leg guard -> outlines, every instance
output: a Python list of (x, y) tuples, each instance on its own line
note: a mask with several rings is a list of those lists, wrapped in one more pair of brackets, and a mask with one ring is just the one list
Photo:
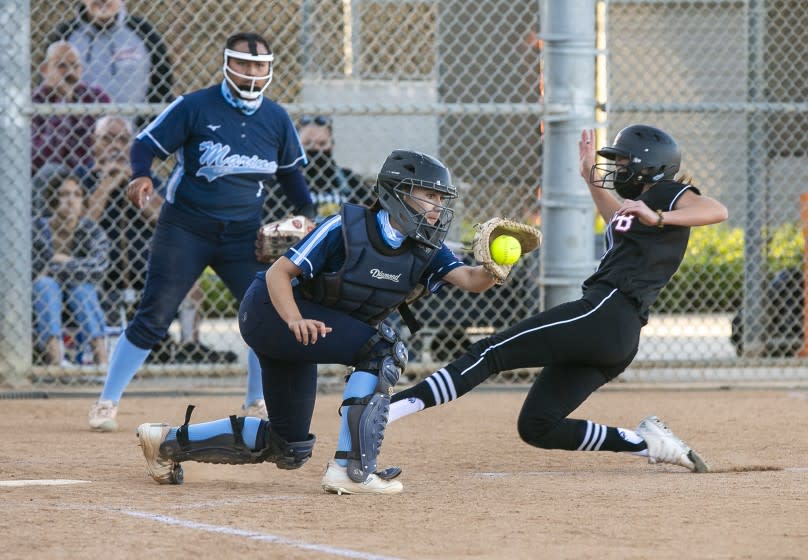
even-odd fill
[(376, 459), (379, 455), (389, 414), (390, 398), (393, 388), (407, 364), (408, 354), (405, 346), (394, 329), (382, 322), (376, 336), (372, 337), (366, 346), (368, 352), (358, 363), (356, 368), (374, 373), (378, 376), (378, 383), (373, 393), (361, 398), (348, 398), (341, 405), (347, 407), (348, 423), (351, 435), (351, 452), (339, 452), (334, 456), (339, 459), (348, 459), (347, 474), (354, 482), (364, 482), (377, 468)]
[(311, 433), (306, 441), (299, 442), (288, 442), (274, 432), (268, 422), (262, 420), (257, 441), (257, 450), (252, 450), (246, 446), (242, 437), (244, 417), (230, 416), (233, 434), (221, 434), (204, 440), (191, 442), (188, 438), (187, 428), (193, 408), (193, 404), (187, 408), (185, 423), (177, 430), (176, 439), (164, 441), (160, 446), (160, 456), (178, 463), (189, 461), (222, 464), (248, 464), (271, 462), (281, 469), (295, 469), (300, 467), (311, 457), (316, 438)]

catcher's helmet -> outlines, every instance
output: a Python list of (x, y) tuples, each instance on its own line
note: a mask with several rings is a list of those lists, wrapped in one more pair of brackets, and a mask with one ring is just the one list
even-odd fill
[[(258, 34), (252, 33), (238, 33), (228, 38), (224, 52), (223, 72), (225, 79), (238, 93), (243, 99), (254, 100), (259, 98), (271, 83), (272, 79), (274, 57), (268, 42)], [(268, 62), (268, 73), (263, 76), (251, 76), (239, 73), (228, 65), (231, 58), (249, 62)], [(243, 52), (237, 51), (232, 48), (237, 42), (247, 41), (249, 52)], [(231, 76), (243, 79), (250, 80), (248, 89), (243, 89), (233, 80)], [(267, 54), (259, 54), (257, 44), (262, 44), (267, 49)], [(266, 79), (266, 83), (259, 87), (258, 82)]]
[[(672, 180), (680, 168), (681, 154), (677, 143), (669, 134), (655, 127), (640, 124), (628, 126), (619, 131), (612, 146), (603, 147), (596, 153), (611, 161), (594, 165), (590, 173), (590, 180), (593, 185), (604, 188), (614, 188), (622, 197), (633, 199), (640, 195), (645, 184), (656, 182), (663, 179)], [(614, 160), (620, 157), (629, 158), (626, 165), (617, 166)], [(602, 178), (598, 180), (595, 174), (596, 169), (604, 173)], [(613, 187), (605, 186), (609, 182), (613, 183)]]
[[(457, 189), (452, 185), (449, 171), (443, 163), (431, 156), (413, 150), (395, 150), (386, 159), (377, 177), (376, 189), (380, 206), (389, 212), (391, 219), (404, 230), (401, 232), (418, 242), (437, 249), (446, 236), (454, 213), (450, 206), (451, 200), (457, 198)], [(412, 194), (413, 187), (420, 187), (436, 191), (441, 194), (440, 215), (438, 221), (432, 226), (426, 218), (427, 212), (409, 205), (406, 201)]]

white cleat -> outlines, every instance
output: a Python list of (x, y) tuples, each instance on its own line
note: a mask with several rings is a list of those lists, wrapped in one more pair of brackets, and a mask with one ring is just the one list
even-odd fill
[(183, 484), (183, 470), (180, 464), (169, 458), (163, 457), (160, 453), (160, 447), (171, 429), (170, 425), (159, 423), (144, 423), (137, 427), (136, 433), (146, 461), (148, 473), (155, 481), (161, 484)]
[(693, 472), (702, 473), (709, 472), (709, 467), (706, 463), (694, 450), (673, 434), (666, 424), (656, 416), (649, 416), (641, 421), (636, 431), (645, 441), (648, 449), (649, 464), (664, 463), (679, 465), (686, 468)]
[(248, 417), (254, 417), (265, 420), (269, 420), (265, 399), (257, 399), (247, 406), (242, 405), (242, 415)]
[(91, 405), (88, 415), (88, 420), (89, 426), (93, 431), (110, 432), (118, 429), (118, 424), (116, 420), (116, 416), (118, 411), (118, 407), (112, 400), (99, 400)]
[(336, 462), (332, 460), (328, 464), (322, 479), (322, 486), (326, 493), (332, 493), (340, 495), (345, 494), (392, 494), (402, 492), (403, 486), (401, 482), (394, 480), (385, 480), (374, 474), (370, 474), (368, 478), (363, 482), (359, 483), (351, 480), (347, 473), (347, 468), (339, 466)]

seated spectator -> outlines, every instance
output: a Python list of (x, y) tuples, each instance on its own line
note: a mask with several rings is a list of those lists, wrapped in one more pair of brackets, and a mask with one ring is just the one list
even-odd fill
[(339, 212), (340, 205), (345, 202), (360, 204), (369, 204), (373, 199), (371, 191), (364, 183), (361, 177), (350, 169), (342, 167), (334, 160), (333, 153), (334, 146), (333, 125), (331, 118), (321, 115), (315, 116), (305, 115), (298, 120), (298, 133), (309, 162), (304, 171), (317, 211), (317, 216), (319, 220)]
[[(334, 141), (332, 119), (322, 115), (313, 116), (305, 115), (297, 121), (298, 134), (307, 157), (308, 163), (303, 170), (317, 213), (316, 222), (320, 223), (328, 216), (338, 213), (341, 203), (369, 204), (373, 199), (372, 190), (365, 183), (361, 177), (350, 169), (339, 166), (333, 158)], [(285, 208), (276, 201), (283, 198), (280, 189), (276, 184), (267, 198), (265, 222), (285, 218)]]
[[(90, 160), (92, 135), (95, 118), (88, 115), (35, 115), (32, 119), (32, 176), (46, 163), (62, 164), (72, 167)], [(48, 46), (45, 59), (39, 67), (42, 78), (42, 82), (33, 93), (32, 99), (34, 103), (110, 103), (110, 96), (98, 86), (90, 85), (82, 80), (82, 66), (77, 49), (67, 42), (59, 41)]]
[[(129, 153), (134, 135), (133, 127), (130, 121), (120, 116), (106, 115), (96, 121), (93, 138), (93, 159), (90, 167), (80, 167), (76, 170), (87, 195), (87, 216), (101, 226), (110, 241), (110, 264), (103, 281), (103, 299), (108, 312), (118, 312), (124, 291), (130, 289), (138, 293), (143, 288), (147, 266), (149, 245), (156, 220), (164, 199), (157, 190), (148, 207), (141, 212), (126, 199), (126, 188), (131, 175)], [(120, 317), (110, 317), (110, 323), (119, 323)], [(154, 180), (159, 188), (159, 180)]]
[(32, 243), (33, 315), (36, 348), (45, 352), (48, 364), (65, 364), (62, 315), (64, 304), (78, 327), (77, 344), (90, 343), (95, 364), (107, 364), (107, 354), (104, 336), (105, 322), (96, 287), (102, 280), (108, 261), (109, 243), (103, 231), (95, 222), (84, 216), (84, 193), (78, 178), (66, 171), (54, 175), (46, 187), (45, 196), (51, 216), (37, 218), (34, 222)]

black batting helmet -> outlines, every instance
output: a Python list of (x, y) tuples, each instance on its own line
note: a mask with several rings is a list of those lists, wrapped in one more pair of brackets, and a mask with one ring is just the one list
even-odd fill
[[(614, 188), (623, 198), (636, 198), (642, 191), (645, 184), (652, 183), (665, 179), (672, 180), (680, 168), (681, 154), (678, 144), (669, 134), (658, 128), (651, 126), (639, 124), (625, 127), (617, 133), (613, 145), (601, 148), (597, 153), (610, 162), (593, 165), (590, 176), (592, 184), (604, 188)], [(617, 166), (614, 161), (618, 158), (628, 158), (627, 165)], [(595, 174), (596, 169), (604, 173), (602, 178), (598, 180)], [(613, 187), (606, 187), (607, 182), (612, 182)]]

